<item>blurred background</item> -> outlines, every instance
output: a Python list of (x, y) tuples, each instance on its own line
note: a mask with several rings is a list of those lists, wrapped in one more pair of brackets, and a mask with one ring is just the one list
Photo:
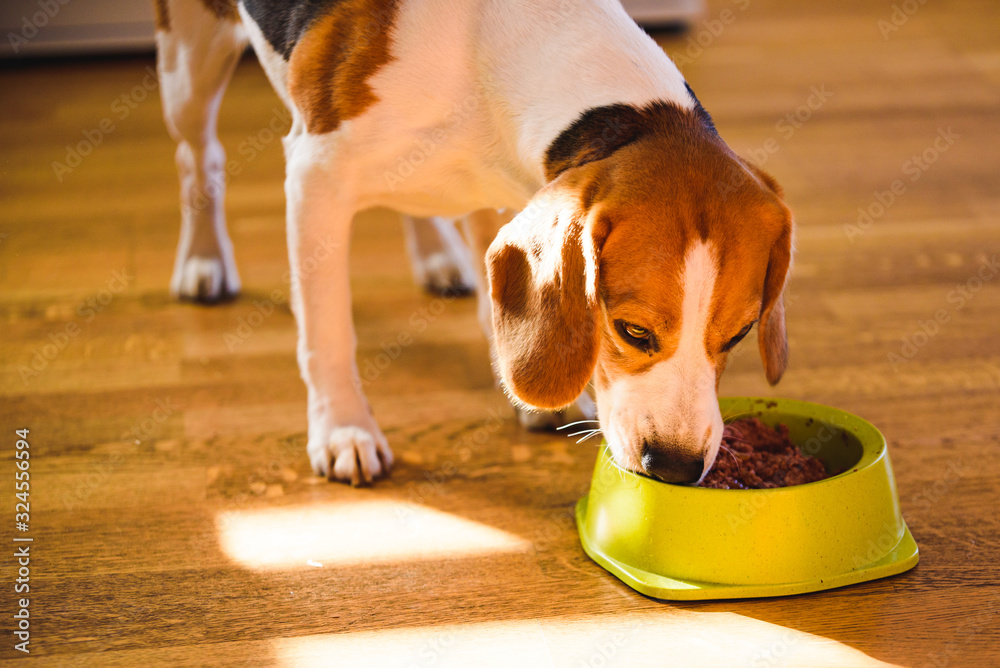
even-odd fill
[[(153, 1), (93, 0), (6, 0), (0, 8), (0, 31), (9, 38), (0, 43), (0, 57), (123, 53), (149, 51), (155, 48), (154, 36), (155, 20)], [(635, 19), (648, 25), (661, 26), (666, 24), (683, 25), (698, 17), (704, 10), (704, 0), (624, 0), (623, 4)]]

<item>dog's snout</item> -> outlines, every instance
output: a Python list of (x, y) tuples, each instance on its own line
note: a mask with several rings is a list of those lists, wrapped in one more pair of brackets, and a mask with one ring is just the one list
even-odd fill
[(662, 481), (672, 483), (685, 483), (696, 482), (701, 478), (704, 468), (704, 457), (696, 456), (665, 446), (660, 446), (645, 442), (642, 449), (641, 463), (646, 473)]

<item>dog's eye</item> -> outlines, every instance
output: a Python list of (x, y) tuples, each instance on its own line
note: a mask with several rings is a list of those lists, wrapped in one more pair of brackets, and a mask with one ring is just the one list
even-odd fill
[(615, 320), (614, 325), (619, 335), (628, 344), (640, 350), (651, 354), (659, 350), (658, 344), (655, 337), (651, 331), (646, 328), (619, 320)]
[(750, 323), (743, 328), (740, 332), (726, 343), (722, 348), (722, 352), (728, 352), (740, 342), (749, 332), (753, 326), (754, 323)]
[(650, 332), (646, 329), (637, 325), (631, 324), (625, 324), (624, 328), (627, 334), (633, 338), (640, 340), (644, 340), (649, 338)]

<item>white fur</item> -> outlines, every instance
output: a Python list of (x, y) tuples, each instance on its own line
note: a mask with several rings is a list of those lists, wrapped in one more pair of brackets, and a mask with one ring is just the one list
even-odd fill
[[(662, 99), (690, 109), (694, 103), (679, 72), (662, 50), (629, 19), (617, 0), (482, 0), (476, 3), (447, 0), (401, 1), (392, 30), (392, 60), (367, 81), (380, 101), (330, 134), (311, 135), (287, 92), (287, 64), (272, 49), (243, 7), (239, 8), (249, 38), (276, 90), (292, 111), (292, 128), (285, 140), (287, 167), (288, 244), (292, 271), (292, 306), (299, 324), (298, 360), (309, 394), (309, 454), (317, 471), (339, 479), (371, 480), (391, 464), (392, 454), (361, 393), (355, 358), (356, 338), (351, 316), (347, 245), (354, 212), (379, 204), (418, 216), (457, 216), (483, 209), (522, 209), (544, 182), (544, 152), (558, 134), (589, 108), (615, 103), (641, 104)], [(223, 285), (235, 281), (235, 270), (221, 218), (221, 197), (209, 220), (192, 223), (197, 229), (210, 228), (219, 248), (215, 255), (225, 267)], [(187, 11), (206, 13), (196, 1), (170, 0), (170, 15)], [(164, 53), (190, 38), (176, 29), (159, 45)], [(182, 30), (221, 30), (219, 22), (202, 15), (203, 27), (182, 26)], [(319, 247), (332, 249), (321, 262), (310, 261)], [(582, 398), (576, 407), (589, 417), (594, 409)], [(216, 96), (200, 102), (217, 108)], [(479, 287), (486, 285), (479, 260)]]
[(480, 36), (486, 75), (484, 83), (498, 103), (495, 113), (513, 129), (509, 150), (517, 152), (509, 158), (540, 183), (544, 153), (553, 140), (586, 109), (616, 103), (641, 106), (655, 100), (669, 101), (689, 110), (695, 102), (687, 92), (682, 75), (660, 47), (634, 23), (617, 0), (491, 0), (484, 3)]
[(642, 443), (647, 440), (666, 450), (704, 458), (703, 475), (712, 466), (721, 444), (723, 423), (716, 396), (716, 369), (709, 357), (704, 343), (712, 309), (712, 299), (717, 273), (717, 256), (712, 244), (699, 241), (690, 246), (685, 254), (682, 277), (683, 295), (678, 348), (669, 359), (658, 362), (645, 373), (619, 378), (603, 391), (599, 387), (597, 393), (598, 409), (609, 445), (617, 461), (628, 468), (641, 471)]
[[(176, 159), (181, 185), (182, 226), (170, 291), (176, 296), (211, 302), (237, 293), (241, 289), (232, 247), (226, 227), (223, 205), (225, 188), (225, 153), (216, 133), (216, 118), (225, 87), (246, 44), (242, 27), (236, 24), (215, 25), (214, 16), (198, 2), (179, 2), (175, 0), (168, 7), (173, 30), (169, 32), (157, 31), (158, 69), (161, 86), (165, 124), (178, 145)], [(177, 39), (176, 34), (184, 34), (184, 39)]]

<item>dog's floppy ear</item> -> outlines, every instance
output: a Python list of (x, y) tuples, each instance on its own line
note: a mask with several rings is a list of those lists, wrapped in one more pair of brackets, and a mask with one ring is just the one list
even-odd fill
[[(771, 248), (766, 272), (762, 304), (758, 327), (758, 343), (768, 382), (773, 385), (779, 382), (787, 366), (788, 350), (783, 294), (791, 262), (793, 239), (793, 222), (791, 214), (782, 202), (781, 207), (782, 218), (778, 236)], [(783, 192), (776, 180), (751, 162), (744, 160), (749, 170), (757, 176), (759, 180), (781, 200)]]
[(772, 386), (778, 383), (786, 369), (788, 358), (788, 350), (783, 293), (791, 257), (791, 243), (792, 233), (790, 220), (787, 227), (780, 235), (771, 250), (765, 281), (762, 307), (758, 327), (758, 341), (767, 379)]
[(486, 259), (493, 310), (493, 325), (498, 367), (507, 390), (524, 404), (543, 409), (556, 409), (573, 402), (586, 387), (596, 366), (599, 344), (597, 278), (599, 249), (605, 235), (596, 232), (581, 198), (581, 190), (574, 186), (575, 169), (563, 174), (541, 190), (521, 213), (501, 229), (488, 250)]

